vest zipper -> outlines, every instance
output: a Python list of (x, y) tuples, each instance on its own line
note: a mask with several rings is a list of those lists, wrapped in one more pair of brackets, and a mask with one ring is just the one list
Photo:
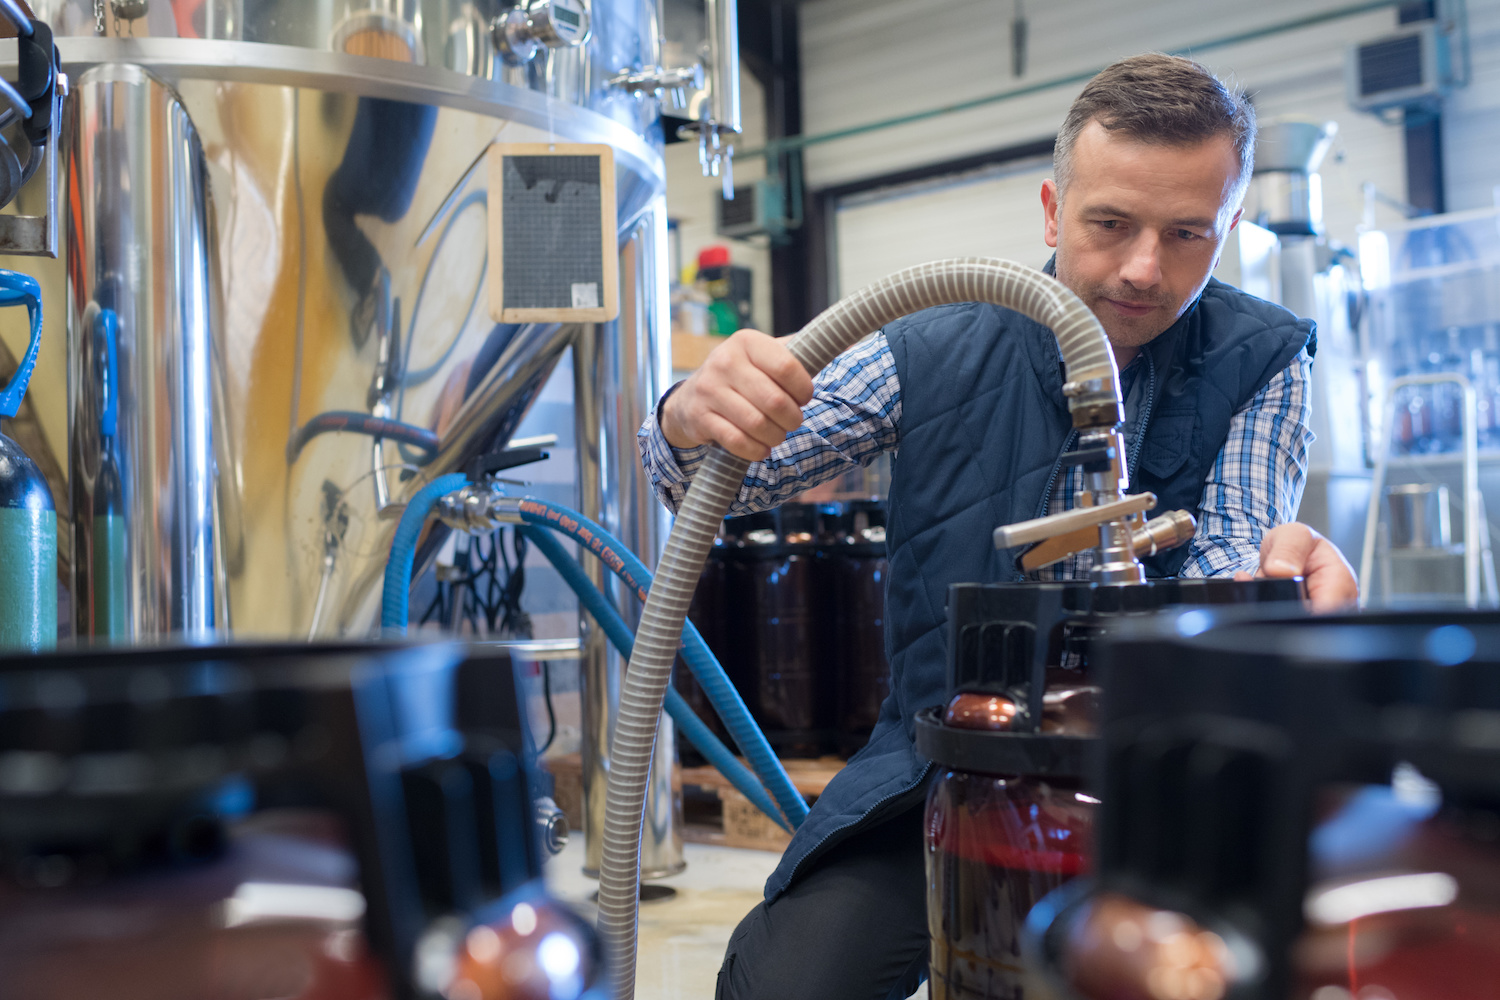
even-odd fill
[(899, 790), (881, 799), (857, 819), (851, 823), (845, 824), (827, 833), (811, 848), (804, 853), (788, 875), (777, 895), (782, 894), (792, 883), (803, 866), (820, 851), (823, 846), (832, 838), (858, 825), (883, 806), (896, 799), (909, 794), (924, 782), (934, 767), (934, 762), (928, 761), (922, 771), (916, 779)]
[(1135, 481), (1139, 458), (1154, 411), (1154, 406), (1156, 399), (1156, 373), (1154, 360), (1149, 352), (1145, 352), (1148, 371), (1147, 396), (1137, 431), (1131, 445), (1127, 463), (1127, 474), (1132, 486)]

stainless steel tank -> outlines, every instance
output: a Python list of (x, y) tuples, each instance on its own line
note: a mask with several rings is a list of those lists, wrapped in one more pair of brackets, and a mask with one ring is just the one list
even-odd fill
[[(376, 621), (382, 568), (405, 497), (510, 436), (565, 349), (580, 351), (578, 401), (602, 404), (589, 432), (598, 446), (580, 454), (582, 505), (653, 565), (664, 533), (627, 441), (667, 377), (664, 178), (657, 99), (610, 83), (619, 72), (659, 61), (657, 13), (649, 2), (531, 1), (532, 20), (509, 38), (537, 38), (524, 64), (498, 49), (490, 27), (503, 5), (488, 0), (38, 0), (32, 8), (53, 26), (71, 86), (63, 138), (65, 245), (59, 262), (4, 261), (42, 279), (54, 342), (65, 318), (67, 351), (54, 351), (50, 388), (68, 403), (38, 413), (52, 462), (67, 474), (63, 554), (71, 566), (74, 631), (128, 641), (169, 633), (299, 638), (367, 633)], [(602, 142), (614, 148), (624, 310), (620, 320), (602, 325), (495, 324), (483, 303), (487, 250), (485, 150), (495, 142)], [(354, 433), (309, 434), (324, 414), (350, 411), (387, 417), (437, 435), (435, 452)], [(618, 662), (593, 649), (584, 684), (601, 695), (584, 780), (601, 791)], [(672, 740), (662, 739), (655, 847), (648, 871), (682, 867), (669, 782)], [(582, 15), (588, 40), (570, 47), (546, 26)]]

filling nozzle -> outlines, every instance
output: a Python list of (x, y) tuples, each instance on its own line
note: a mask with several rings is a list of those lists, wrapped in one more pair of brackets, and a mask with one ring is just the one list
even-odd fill
[[(1017, 561), (1024, 572), (1033, 572), (1088, 548), (1096, 551), (1090, 579), (1104, 585), (1142, 585), (1147, 577), (1139, 560), (1191, 540), (1196, 529), (1196, 520), (1187, 511), (1173, 511), (1147, 522), (1144, 513), (1157, 505), (1152, 493), (1128, 494), (1129, 480), (1124, 441), (1118, 422), (1080, 428), (1077, 449), (1062, 456), (1063, 465), (1082, 467), (1084, 483), (1075, 509), (995, 529), (993, 542), (998, 549), (1028, 546)], [(1098, 404), (1090, 403), (1089, 411), (1107, 417), (1118, 405), (1099, 393)]]

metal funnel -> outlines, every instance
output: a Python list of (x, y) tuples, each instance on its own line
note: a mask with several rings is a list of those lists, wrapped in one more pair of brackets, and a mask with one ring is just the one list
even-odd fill
[(1257, 137), (1255, 151), (1255, 174), (1276, 171), (1312, 174), (1318, 171), (1338, 130), (1338, 123), (1331, 121), (1319, 122), (1312, 119), (1287, 117), (1274, 119), (1261, 125)]

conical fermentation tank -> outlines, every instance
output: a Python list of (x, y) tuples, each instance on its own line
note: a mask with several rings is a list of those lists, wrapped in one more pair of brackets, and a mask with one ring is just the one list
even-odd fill
[[(34, 14), (52, 26), (71, 87), (63, 117), (59, 259), (0, 259), (39, 277), (49, 315), (34, 392), (43, 448), (35, 453), (59, 502), (59, 561), (74, 634), (134, 644), (167, 634), (290, 639), (368, 635), (377, 623), (382, 574), (404, 502), (430, 481), (507, 442), (565, 353), (572, 350), (580, 507), (653, 565), (667, 527), (635, 455), (634, 432), (668, 382), (667, 266), (661, 104), (681, 82), (662, 70), (658, 7), (631, 0), (248, 0), (32, 0)], [(490, 148), (496, 144), (605, 145), (613, 159), (619, 273), (618, 317), (603, 322), (495, 322), (489, 307)], [(585, 808), (590, 856), (597, 854), (606, 758), (622, 666), (596, 629), (585, 629)], [(659, 756), (646, 869), (663, 873), (681, 867), (666, 741)], [(595, 579), (632, 621), (639, 611), (600, 574)], [(431, 531), (416, 555), (420, 574), (445, 534)], [(22, 213), (41, 214), (32, 184), (17, 202)]]
[[(63, 140), (63, 243), (57, 263), (40, 261), (53, 352), (39, 373), (44, 435), (65, 478), (62, 557), (72, 579), (74, 631), (132, 641), (167, 632), (299, 637), (364, 633), (374, 624), (380, 576), (402, 503), (424, 483), (505, 442), (568, 346), (626, 360), (598, 364), (629, 420), (663, 389), (664, 215), (659, 103), (608, 83), (622, 68), (652, 63), (658, 30), (649, 4), (532, 2), (530, 20), (508, 35), (491, 29), (502, 10), (484, 0), (39, 0), (32, 9), (53, 26), (70, 87)], [(606, 324), (495, 323), (487, 307), (488, 148), (495, 143), (601, 143), (613, 149), (623, 312)], [(583, 498), (650, 559), (660, 525), (635, 516), (637, 497)], [(353, 431), (347, 414), (382, 418), (416, 430), (375, 437)], [(613, 468), (588, 480), (619, 491), (623, 475)], [(602, 447), (585, 462), (619, 462)]]

